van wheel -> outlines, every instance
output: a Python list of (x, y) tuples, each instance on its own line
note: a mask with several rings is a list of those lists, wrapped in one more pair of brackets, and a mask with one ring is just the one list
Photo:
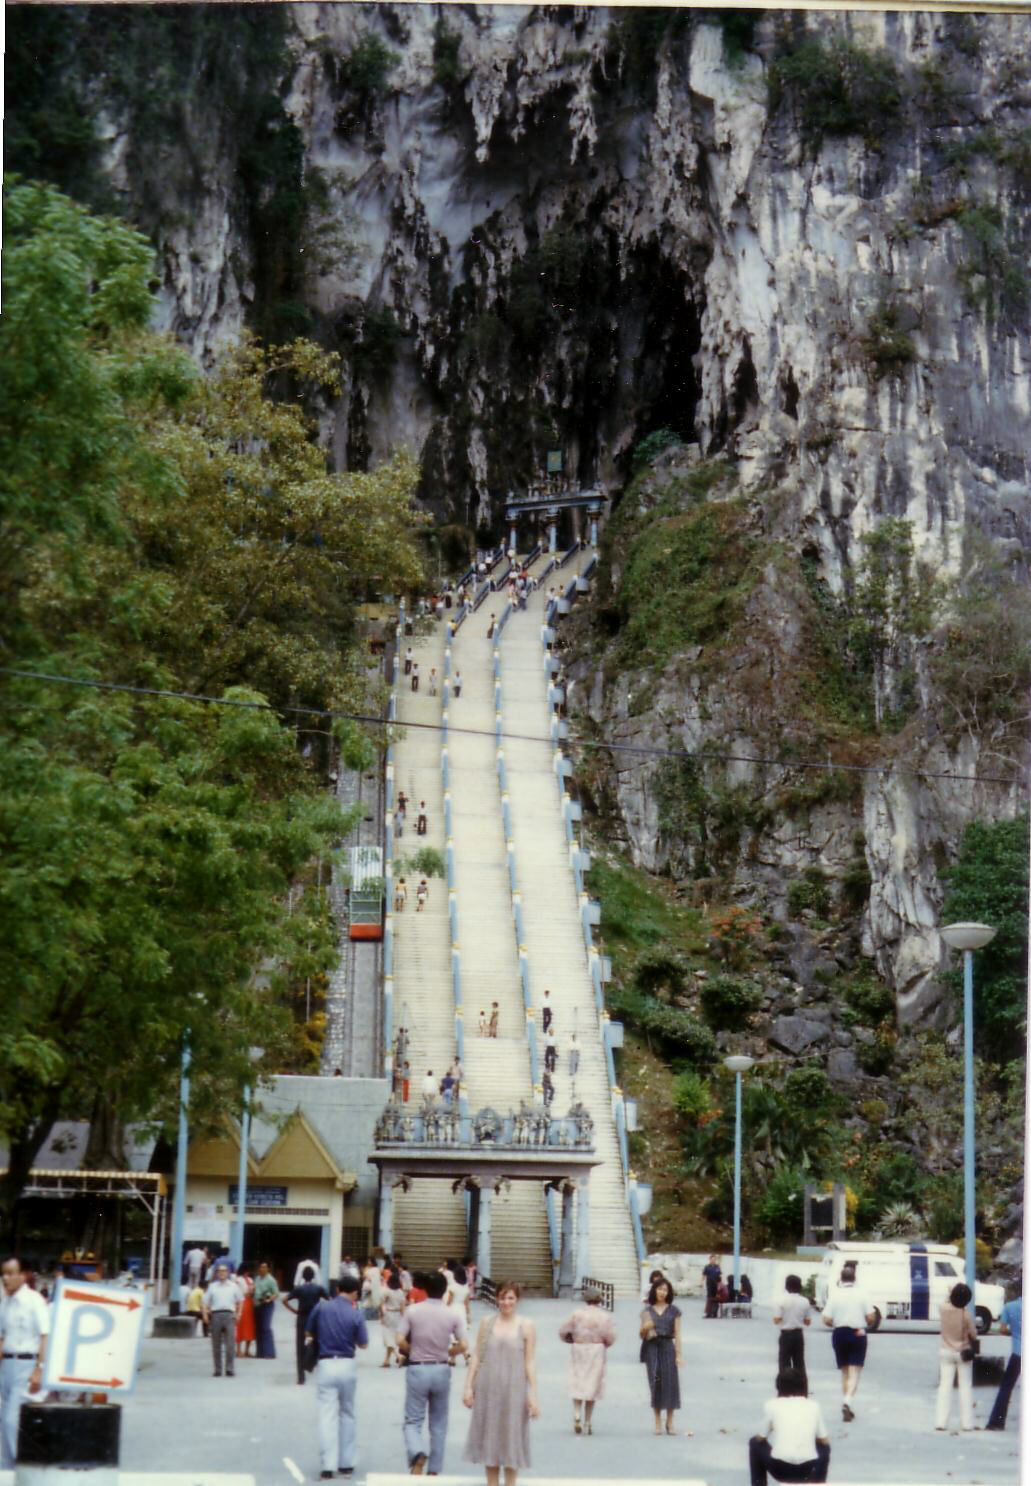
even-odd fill
[(882, 1314), (878, 1308), (874, 1306), (873, 1310), (874, 1318), (873, 1322), (869, 1323), (867, 1327), (868, 1332), (876, 1332), (880, 1327), (882, 1320)]
[(984, 1307), (975, 1307), (976, 1328), (979, 1334), (984, 1335), (990, 1331), (992, 1320), (990, 1311)]

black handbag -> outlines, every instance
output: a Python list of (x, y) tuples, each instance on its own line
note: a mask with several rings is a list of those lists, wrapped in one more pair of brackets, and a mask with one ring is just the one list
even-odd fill
[(303, 1358), (303, 1366), (306, 1373), (313, 1372), (318, 1362), (318, 1345), (315, 1338), (310, 1336), (305, 1338)]
[(972, 1362), (976, 1357), (980, 1355), (980, 1343), (979, 1339), (974, 1339), (964, 1347), (961, 1350), (959, 1355), (961, 1360), (965, 1362)]

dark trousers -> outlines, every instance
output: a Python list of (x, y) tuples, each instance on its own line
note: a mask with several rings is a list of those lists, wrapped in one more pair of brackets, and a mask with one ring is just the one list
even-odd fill
[(552, 1072), (556, 1070), (557, 1049), (553, 1046), (547, 1046), (545, 1049), (545, 1068)]
[(774, 1456), (769, 1441), (759, 1436), (753, 1436), (749, 1442), (749, 1462), (751, 1486), (766, 1486), (768, 1473), (779, 1482), (826, 1482), (830, 1457), (830, 1445), (816, 1442), (817, 1458), (799, 1463), (781, 1461)]
[(421, 836), (427, 834), (427, 818), (425, 814), (419, 814), (417, 821), (417, 834)]
[(794, 1368), (806, 1376), (804, 1353), (804, 1333), (801, 1327), (780, 1331), (778, 1341), (778, 1370), (782, 1371), (788, 1368)]
[(1005, 1429), (1009, 1401), (1014, 1387), (1020, 1375), (1021, 1367), (1021, 1356), (1011, 1354), (986, 1427), (994, 1429)]
[(542, 1028), (545, 1033), (550, 1027), (552, 1022), (553, 1012), (550, 1005), (545, 1005), (542, 1010)]
[(255, 1312), (257, 1342), (256, 1353), (258, 1358), (272, 1359), (276, 1357), (275, 1344), (273, 1334), (273, 1324), (274, 1302), (262, 1304), (256, 1304), (254, 1308)]
[(707, 1290), (705, 1306), (703, 1314), (703, 1318), (712, 1318), (717, 1316), (719, 1304), (716, 1290)]
[(299, 1384), (303, 1384), (305, 1380), (304, 1358), (305, 1344), (305, 1332), (308, 1316), (302, 1318), (298, 1317), (296, 1329), (296, 1358), (297, 1380)]

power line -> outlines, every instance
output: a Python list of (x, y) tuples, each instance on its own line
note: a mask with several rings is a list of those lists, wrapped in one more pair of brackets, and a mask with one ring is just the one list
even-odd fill
[[(709, 762), (742, 763), (771, 768), (862, 774), (883, 774), (899, 768), (921, 779), (1008, 785), (1018, 782), (1012, 778), (928, 770), (899, 758), (868, 765), (837, 763), (829, 760), (772, 758), (707, 749), (700, 754), (681, 749), (621, 743), (579, 737), (571, 740), (577, 747), (640, 757)], [(443, 732), (443, 724), (411, 721), (395, 722), (369, 714), (286, 704), (280, 706), (237, 698), (217, 697), (198, 693), (60, 675), (0, 665), (0, 674), (52, 684), (220, 706), (334, 720), (345, 720), (382, 728), (392, 726), (408, 729)], [(535, 743), (553, 746), (551, 737), (502, 731), (502, 741)], [(448, 722), (448, 734), (497, 739), (494, 731), (458, 726)]]

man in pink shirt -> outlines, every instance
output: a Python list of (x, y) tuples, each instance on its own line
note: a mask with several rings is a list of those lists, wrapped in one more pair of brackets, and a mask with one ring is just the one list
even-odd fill
[[(426, 1277), (425, 1286), (428, 1298), (405, 1311), (398, 1326), (399, 1350), (407, 1357), (405, 1409), (403, 1431), (410, 1474), (421, 1475), (429, 1465), (429, 1475), (438, 1475), (442, 1467), (447, 1433), (452, 1350), (468, 1353), (465, 1320), (461, 1308), (445, 1306), (446, 1278), (441, 1272), (434, 1272)], [(429, 1456), (424, 1449), (424, 1421), (429, 1410)]]

